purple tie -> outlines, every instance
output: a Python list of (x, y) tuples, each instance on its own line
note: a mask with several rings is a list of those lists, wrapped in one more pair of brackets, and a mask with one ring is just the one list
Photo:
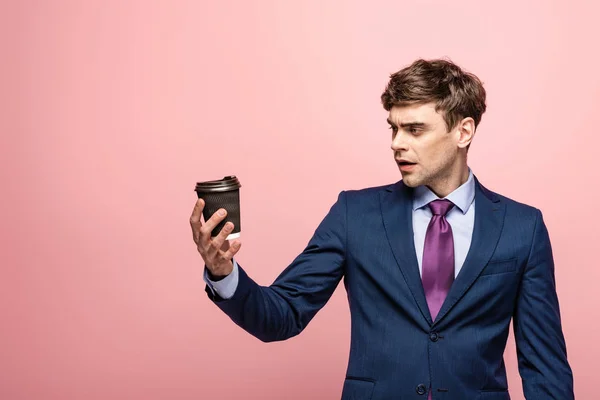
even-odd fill
[[(434, 321), (449, 291), (454, 279), (454, 244), (452, 230), (445, 217), (448, 212), (455, 204), (445, 199), (432, 201), (429, 205), (433, 215), (428, 226), (425, 239), (422, 267), (422, 281), (426, 298), (432, 319)], [(428, 394), (428, 400), (432, 399), (431, 389)]]
[(452, 230), (445, 217), (447, 213), (455, 204), (445, 199), (431, 201), (429, 205), (433, 215), (428, 226), (425, 239), (422, 267), (422, 281), (426, 298), (432, 319), (434, 321), (446, 297), (453, 282), (455, 269), (454, 262), (454, 244)]

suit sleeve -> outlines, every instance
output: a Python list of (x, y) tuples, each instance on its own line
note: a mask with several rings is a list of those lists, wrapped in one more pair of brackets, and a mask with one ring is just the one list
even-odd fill
[(565, 400), (574, 399), (572, 372), (567, 359), (566, 345), (562, 330), (558, 299), (555, 285), (554, 264), (550, 240), (541, 212), (537, 209), (533, 239), (527, 264), (524, 271), (518, 296), (513, 322), (517, 351), (519, 370), (521, 376), (525, 398), (529, 400)]
[(346, 251), (346, 193), (341, 191), (336, 202), (319, 225), (302, 253), (280, 274), (271, 286), (261, 286), (251, 279), (243, 268), (238, 264), (239, 271), (238, 284), (233, 296), (228, 299), (221, 298), (207, 286), (206, 291), (210, 299), (238, 325), (249, 333), (264, 342), (281, 341), (299, 334), (330, 298), (344, 274)]

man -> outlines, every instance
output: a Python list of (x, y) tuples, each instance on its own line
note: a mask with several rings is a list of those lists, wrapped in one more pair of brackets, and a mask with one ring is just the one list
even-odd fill
[(342, 399), (510, 400), (503, 356), (512, 317), (525, 398), (529, 400), (574, 399), (572, 374), (567, 358), (555, 285), (553, 257), (548, 233), (540, 211), (490, 191), (481, 184), (467, 165), (467, 153), (485, 109), (485, 91), (479, 79), (447, 60), (418, 61), (394, 74), (381, 97), (392, 133), (392, 149), (403, 180), (391, 185), (342, 192), (304, 250), (268, 288), (255, 283), (233, 259), (241, 245), (238, 241), (229, 246), (225, 238), (232, 228), (229, 222), (217, 238), (210, 240), (210, 232), (226, 215), (214, 214), (203, 226), (199, 220), (204, 203), (197, 201), (191, 219), (194, 240), (206, 266), (207, 296), (238, 325), (262, 341), (280, 341), (299, 334), (330, 297), (343, 276), (351, 313), (351, 348)]

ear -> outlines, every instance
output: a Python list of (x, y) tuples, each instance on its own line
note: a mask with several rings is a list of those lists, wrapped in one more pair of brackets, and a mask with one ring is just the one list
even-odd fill
[(473, 118), (469, 117), (459, 121), (457, 126), (458, 140), (458, 144), (457, 142), (459, 148), (468, 148), (474, 137), (475, 133), (475, 123)]

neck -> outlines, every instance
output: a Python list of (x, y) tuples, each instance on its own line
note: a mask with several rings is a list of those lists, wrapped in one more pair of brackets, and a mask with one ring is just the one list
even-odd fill
[(445, 175), (441, 177), (433, 183), (427, 186), (431, 191), (441, 198), (445, 197), (462, 185), (468, 180), (469, 174), (468, 164), (462, 163), (455, 168), (454, 168)]

